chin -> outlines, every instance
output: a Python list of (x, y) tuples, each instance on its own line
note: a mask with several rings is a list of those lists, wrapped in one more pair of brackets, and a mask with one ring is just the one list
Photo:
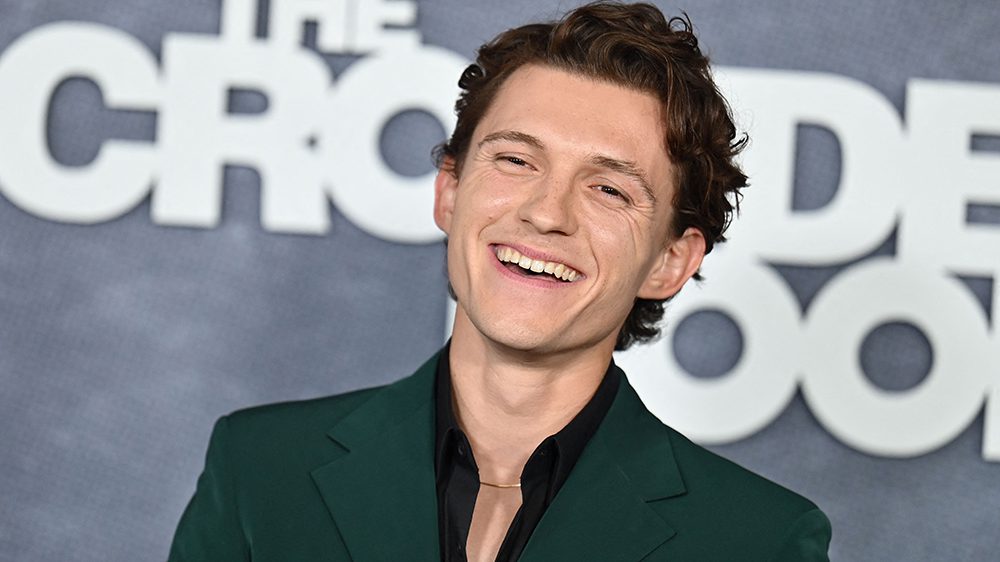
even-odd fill
[(491, 341), (515, 350), (528, 352), (533, 351), (542, 351), (546, 348), (555, 347), (554, 336), (552, 332), (537, 329), (521, 323), (504, 322), (496, 324), (477, 326), (479, 332)]
[(543, 328), (535, 324), (518, 322), (483, 323), (477, 326), (477, 331), (488, 340), (512, 351), (538, 355), (556, 355), (577, 350), (588, 349), (594, 349), (606, 341), (608, 337), (588, 337), (584, 334), (572, 333), (569, 326), (559, 326), (547, 325)]

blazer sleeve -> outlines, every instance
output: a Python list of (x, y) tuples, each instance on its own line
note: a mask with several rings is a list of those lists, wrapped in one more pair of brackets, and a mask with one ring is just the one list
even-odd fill
[(235, 491), (236, 487), (229, 454), (229, 429), (227, 417), (222, 417), (215, 424), (208, 448), (204, 470), (199, 477), (195, 493), (183, 514), (178, 525), (167, 562), (245, 562), (250, 560), (249, 547), (241, 527)]
[(817, 508), (806, 512), (797, 519), (790, 527), (776, 556), (771, 559), (772, 562), (829, 562), (828, 549), (832, 532), (830, 522), (823, 512)]

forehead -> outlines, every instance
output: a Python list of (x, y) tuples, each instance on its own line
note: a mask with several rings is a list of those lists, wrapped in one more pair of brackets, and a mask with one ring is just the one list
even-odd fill
[(488, 135), (503, 131), (517, 131), (541, 139), (546, 149), (560, 153), (592, 156), (598, 154), (621, 160), (633, 161), (649, 174), (651, 183), (667, 188), (671, 185), (672, 167), (666, 146), (666, 135), (660, 101), (651, 94), (547, 66), (525, 65), (511, 74), (498, 91), (491, 105), (476, 128), (473, 138), (473, 147)]

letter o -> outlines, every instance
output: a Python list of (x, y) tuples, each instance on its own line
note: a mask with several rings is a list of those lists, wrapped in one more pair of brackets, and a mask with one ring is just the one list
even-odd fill
[(414, 178), (401, 176), (392, 171), (381, 158), (379, 136), (382, 128), (391, 116), (406, 109), (422, 109), (434, 115), (449, 132), (455, 125), (453, 107), (459, 91), (455, 85), (467, 61), (452, 52), (436, 47), (424, 46), (416, 51), (387, 51), (358, 61), (343, 74), (331, 92), (329, 115), (336, 118), (326, 120), (323, 129), (324, 164), (330, 193), (339, 211), (359, 227), (383, 239), (407, 243), (425, 243), (440, 240), (444, 236), (433, 221), (434, 173)]
[[(856, 449), (879, 456), (906, 457), (926, 453), (951, 441), (974, 419), (985, 397), (990, 371), (988, 331), (985, 318), (971, 294), (957, 281), (929, 268), (879, 258), (867, 261), (844, 272), (820, 292), (808, 312), (806, 330), (809, 351), (804, 356), (803, 393), (812, 411), (824, 426), (839, 439)], [(860, 367), (858, 351), (866, 334), (877, 325), (894, 320), (907, 321), (919, 327), (928, 338), (934, 351), (933, 365), (926, 378), (916, 387), (900, 392), (881, 390), (867, 379)]]
[[(712, 268), (703, 268), (711, 281), (703, 285), (688, 285), (668, 306), (663, 337), (655, 343), (637, 346), (620, 355), (618, 359), (649, 409), (662, 420), (697, 441), (704, 443), (722, 443), (744, 438), (762, 429), (784, 410), (796, 390), (796, 371), (799, 365), (800, 335), (798, 306), (782, 279), (771, 269), (727, 255), (724, 261), (721, 247), (718, 256), (713, 253)], [(742, 356), (730, 372), (718, 378), (700, 379), (686, 374), (672, 353), (670, 343), (679, 320), (701, 309), (717, 309), (729, 315), (741, 329), (744, 343)]]

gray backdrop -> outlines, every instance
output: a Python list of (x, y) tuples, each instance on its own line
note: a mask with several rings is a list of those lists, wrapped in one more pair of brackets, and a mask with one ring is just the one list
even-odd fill
[[(442, 245), (392, 244), (360, 230), (331, 207), (332, 227), (323, 237), (274, 233), (260, 227), (258, 177), (251, 169), (227, 168), (222, 223), (210, 229), (167, 227), (152, 223), (148, 200), (118, 219), (88, 227), (45, 220), (0, 200), (0, 561), (137, 561), (165, 559), (174, 526), (194, 488), (214, 418), (252, 404), (323, 395), (385, 383), (405, 375), (443, 342), (446, 300)], [(828, 435), (798, 396), (775, 422), (751, 438), (714, 449), (814, 499), (831, 517), (834, 527), (833, 557), (844, 560), (1000, 560), (1000, 467), (981, 458), (982, 416), (949, 445), (916, 459), (894, 460), (860, 454)], [(1000, 4), (991, 1), (921, 2), (766, 1), (737, 3), (694, 0), (682, 3), (658, 2), (669, 13), (687, 10), (715, 62), (729, 66), (828, 71), (869, 83), (902, 111), (906, 80), (916, 77), (1000, 83)], [(0, 0), (0, 55), (19, 36), (49, 21), (98, 21), (133, 35), (158, 56), (165, 33), (219, 33), (219, 4), (215, 1)], [(52, 155), (65, 165), (89, 163), (104, 138), (154, 139), (157, 120), (149, 114), (108, 111), (94, 85), (80, 80), (65, 83), (54, 96), (49, 124)], [(575, 3), (512, 1), (483, 4), (445, 0), (418, 2), (418, 25), (424, 41), (471, 58), (474, 48), (501, 29), (558, 14)], [(804, 130), (798, 141), (796, 205), (802, 209), (821, 207), (837, 186), (836, 146), (821, 132)], [(880, 335), (859, 360), (884, 364), (885, 387), (914, 385), (933, 357), (921, 338), (901, 328)], [(416, 114), (390, 121), (382, 140), (386, 159), (393, 168), (412, 175), (429, 169), (428, 149), (442, 138), (441, 128)], [(776, 266), (803, 303), (840, 269)], [(721, 326), (708, 316), (678, 336), (693, 358), (709, 363), (739, 347), (738, 334), (727, 349), (706, 349), (699, 332)], [(989, 280), (969, 280), (969, 287), (989, 311), (992, 295)], [(328, 57), (337, 73), (352, 59)], [(893, 254), (891, 238), (875, 254)]]

